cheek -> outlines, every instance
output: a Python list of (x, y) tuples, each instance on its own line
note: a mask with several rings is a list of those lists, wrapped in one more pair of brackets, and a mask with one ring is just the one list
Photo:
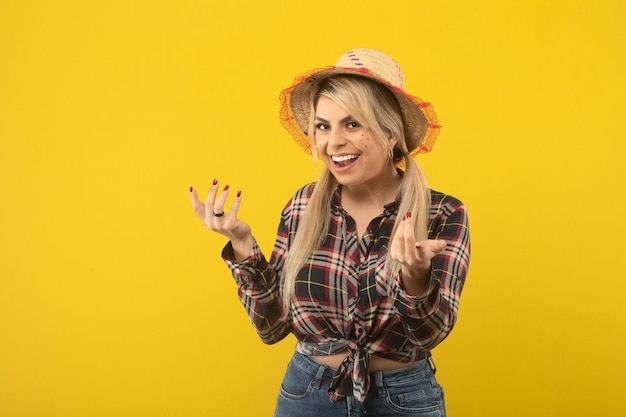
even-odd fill
[(317, 140), (316, 139), (315, 147), (317, 152), (321, 155), (326, 155), (327, 143), (326, 141), (322, 140), (321, 141)]
[(364, 150), (368, 148), (371, 141), (371, 136), (367, 134), (363, 133), (359, 136), (359, 137), (357, 142), (359, 147)]

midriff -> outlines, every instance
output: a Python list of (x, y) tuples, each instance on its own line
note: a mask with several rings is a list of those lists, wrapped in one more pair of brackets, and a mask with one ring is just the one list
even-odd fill
[[(396, 361), (378, 356), (374, 353), (370, 358), (369, 372), (385, 371), (399, 369), (412, 365), (412, 363), (408, 363)], [(335, 369), (339, 368), (340, 365), (347, 356), (346, 352), (337, 354), (325, 356), (313, 356), (312, 358), (316, 361), (327, 366)]]

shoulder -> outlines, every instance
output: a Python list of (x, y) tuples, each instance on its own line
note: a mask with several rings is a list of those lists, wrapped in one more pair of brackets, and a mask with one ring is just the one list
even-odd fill
[(311, 196), (315, 187), (316, 182), (312, 182), (304, 185), (297, 190), (292, 198), (293, 199), (306, 199), (308, 200)]
[(304, 210), (313, 192), (316, 183), (310, 183), (301, 187), (295, 192), (286, 205), (282, 213), (283, 217), (288, 217), (294, 214), (301, 214)]
[(459, 199), (455, 197), (436, 190), (431, 190), (431, 198), (430, 213), (431, 217), (434, 216), (448, 216), (455, 212), (461, 211), (465, 213), (465, 205)]
[(315, 187), (315, 183), (309, 183), (299, 188), (294, 194), (291, 199), (292, 205), (302, 206), (303, 209), (310, 199), (312, 194)]

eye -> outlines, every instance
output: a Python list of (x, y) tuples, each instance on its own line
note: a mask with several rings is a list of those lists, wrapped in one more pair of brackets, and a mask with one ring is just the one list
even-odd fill
[(321, 130), (324, 131), (329, 129), (329, 126), (327, 124), (321, 123), (317, 123), (315, 126), (317, 130)]
[(351, 121), (347, 123), (347, 127), (350, 129), (356, 129), (362, 126), (357, 122), (355, 121)]

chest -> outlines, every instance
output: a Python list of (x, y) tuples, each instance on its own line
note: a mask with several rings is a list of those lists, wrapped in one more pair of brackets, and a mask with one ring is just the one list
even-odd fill
[(348, 216), (342, 216), (332, 222), (323, 242), (312, 254), (300, 272), (295, 283), (295, 296), (297, 300), (305, 300), (308, 304), (320, 307), (334, 307), (341, 311), (356, 309), (372, 308), (387, 296), (387, 286), (385, 271), (385, 263), (394, 222), (389, 216), (379, 216), (366, 223), (360, 232), (357, 219)]

